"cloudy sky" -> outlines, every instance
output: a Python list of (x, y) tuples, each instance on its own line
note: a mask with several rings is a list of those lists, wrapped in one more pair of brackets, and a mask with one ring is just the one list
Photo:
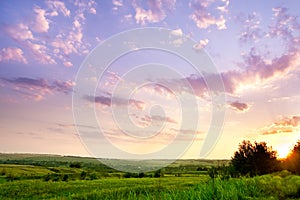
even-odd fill
[[(281, 157), (300, 139), (300, 21), (299, 2), (294, 0), (259, 1), (201, 0), (182, 1), (170, 0), (147, 0), (67, 1), (32, 1), (2, 0), (0, 4), (0, 94), (0, 152), (31, 152), (86, 156), (94, 144), (100, 146), (104, 156), (118, 157), (109, 151), (104, 151), (112, 146), (130, 154), (145, 154), (154, 153), (169, 146), (175, 141), (177, 146), (181, 142), (191, 141), (191, 147), (182, 150), (184, 158), (197, 158), (210, 129), (213, 104), (211, 94), (205, 81), (189, 64), (180, 57), (158, 50), (141, 50), (132, 43), (123, 40), (133, 51), (127, 55), (119, 58), (101, 74), (89, 75), (88, 83), (98, 85), (92, 95), (88, 92), (79, 96), (82, 107), (93, 108), (97, 124), (91, 124), (90, 118), (76, 119), (72, 105), (72, 96), (74, 89), (81, 84), (76, 77), (82, 72), (80, 67), (95, 47), (115, 35), (135, 28), (158, 27), (169, 29), (172, 36), (192, 38), (196, 43), (193, 48), (209, 55), (223, 81), (226, 100), (220, 107), (226, 111), (221, 134), (207, 158), (230, 158), (242, 140), (265, 141), (277, 151)], [(189, 99), (195, 100), (197, 106), (192, 109), (199, 111), (196, 129), (193, 125), (193, 117), (185, 117), (190, 121), (184, 126), (183, 111), (190, 109)], [(176, 40), (173, 45), (178, 46), (182, 45), (182, 40)], [(154, 40), (148, 35), (144, 35), (142, 40)], [(124, 92), (125, 88), (130, 88), (130, 98)], [(181, 102), (179, 97), (186, 98), (188, 102)], [(91, 66), (95, 71), (100, 66)], [(97, 60), (101, 66), (101, 59)]]

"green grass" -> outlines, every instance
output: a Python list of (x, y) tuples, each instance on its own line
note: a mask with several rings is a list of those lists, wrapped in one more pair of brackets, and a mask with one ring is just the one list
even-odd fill
[[(132, 195), (140, 195), (161, 193), (163, 191), (171, 191), (187, 189), (199, 183), (199, 178), (192, 177), (184, 178), (173, 177), (171, 178), (143, 178), (141, 179), (137, 178), (123, 179), (111, 178), (92, 181), (87, 181), (53, 182), (46, 182), (38, 180), (30, 180), (9, 182), (1, 184), (0, 195), (0, 199), (42, 199), (50, 199), (52, 198), (57, 199), (73, 197), (72, 199), (80, 198), (81, 199), (96, 197), (100, 199), (105, 198), (111, 199), (115, 197), (124, 197)], [(204, 177), (201, 181), (207, 180), (209, 177)]]
[(49, 169), (44, 167), (28, 165), (24, 165), (8, 164), (0, 164), (0, 173), (2, 172), (8, 174), (12, 174), (15, 176), (29, 176), (34, 175), (39, 176), (44, 175), (48, 173), (54, 173)]
[(91, 181), (86, 180), (82, 181), (58, 182), (46, 182), (39, 180), (25, 180), (2, 183), (0, 186), (0, 199), (171, 199), (189, 200), (198, 199), (219, 199), (234, 199), (238, 200), (247, 199), (300, 199), (300, 176), (290, 175), (286, 175), (284, 171), (282, 174), (267, 175), (250, 178), (238, 178), (226, 180), (216, 179), (211, 179), (207, 176), (197, 177), (174, 177), (152, 178), (132, 178), (126, 179), (110, 178)]

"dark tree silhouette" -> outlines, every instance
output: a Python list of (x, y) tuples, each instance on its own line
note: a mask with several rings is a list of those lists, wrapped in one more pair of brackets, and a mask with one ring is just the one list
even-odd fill
[(234, 157), (232, 157), (231, 164), (233, 165), (235, 172), (241, 175), (251, 175), (249, 176), (260, 175), (270, 173), (275, 171), (278, 170), (279, 163), (276, 158), (276, 152), (267, 146), (265, 142), (257, 143), (256, 141), (253, 145), (250, 141), (243, 141), (239, 146), (239, 150), (235, 152)]
[(287, 159), (287, 164), (288, 170), (292, 172), (300, 175), (300, 140), (299, 140), (289, 155)]

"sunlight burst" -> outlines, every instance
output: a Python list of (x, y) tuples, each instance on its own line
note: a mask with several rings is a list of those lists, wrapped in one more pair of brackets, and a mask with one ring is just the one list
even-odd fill
[(291, 149), (290, 148), (288, 145), (282, 145), (278, 147), (277, 146), (277, 150), (278, 158), (286, 158), (290, 152)]

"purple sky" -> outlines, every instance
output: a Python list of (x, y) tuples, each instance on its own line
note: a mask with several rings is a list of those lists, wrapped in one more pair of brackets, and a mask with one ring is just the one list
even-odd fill
[[(114, 35), (133, 28), (154, 27), (163, 27), (172, 30), (175, 35), (186, 35), (197, 41), (196, 48), (205, 49), (210, 56), (223, 80), (226, 94), (226, 116), (221, 136), (208, 158), (230, 158), (242, 140), (265, 141), (283, 157), (300, 137), (300, 15), (299, 10), (300, 2), (293, 0), (258, 1), (202, 0), (180, 1), (172, 0), (124, 1), (120, 0), (104, 1), (57, 1), (29, 1), (3, 0), (0, 4), (0, 24), (1, 28), (0, 61), (0, 152), (31, 152), (76, 155), (88, 155), (85, 145), (80, 140), (73, 120), (72, 101), (73, 88), (77, 83), (75, 78), (84, 60), (97, 45)], [(102, 75), (101, 82), (97, 77), (91, 77), (91, 82), (99, 80), (95, 96), (83, 95), (82, 100), (88, 106), (95, 106), (95, 112), (99, 125), (105, 133), (107, 138), (95, 139), (105, 146), (106, 139), (124, 151), (142, 153), (155, 151), (169, 144), (179, 131), (186, 134), (181, 140), (189, 140), (191, 130), (180, 130), (181, 116), (180, 106), (176, 99), (176, 94), (186, 94), (197, 100), (199, 113), (199, 125), (193, 143), (182, 158), (197, 158), (209, 127), (211, 114), (211, 101), (204, 81), (201, 76), (196, 76), (190, 66), (183, 60), (167, 53), (148, 50), (134, 53), (120, 58)], [(122, 95), (115, 99), (119, 109), (128, 110), (128, 117), (138, 128), (145, 128), (144, 135), (149, 136), (146, 128), (159, 126), (164, 121), (163, 135), (157, 135), (149, 141), (139, 145), (129, 145), (136, 140), (130, 141), (120, 133), (111, 111), (111, 100), (115, 85), (122, 83), (122, 88), (131, 84), (124, 76), (137, 65), (158, 62), (180, 72), (180, 78), (169, 74), (159, 77), (165, 84), (170, 84), (175, 88), (175, 92), (156, 84), (145, 85), (132, 92), (131, 101), (126, 100)], [(85, 129), (87, 134), (95, 133), (97, 128), (90, 125), (88, 121), (84, 124), (76, 124)], [(164, 115), (160, 112), (149, 114), (149, 107), (158, 104), (164, 107)], [(189, 92), (183, 83), (189, 83), (195, 92)], [(128, 125), (128, 130), (137, 134), (133, 128)], [(149, 66), (149, 77), (153, 72)], [(147, 69), (142, 72), (147, 74)]]

